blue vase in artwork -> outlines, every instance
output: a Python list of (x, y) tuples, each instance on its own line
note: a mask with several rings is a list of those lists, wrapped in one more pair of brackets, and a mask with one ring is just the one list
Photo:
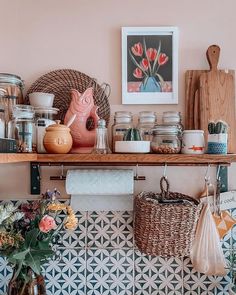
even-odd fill
[(145, 82), (143, 81), (140, 87), (140, 92), (161, 92), (161, 88), (159, 82), (158, 83), (156, 79), (154, 79), (156, 78), (151, 76), (150, 78), (149, 76)]

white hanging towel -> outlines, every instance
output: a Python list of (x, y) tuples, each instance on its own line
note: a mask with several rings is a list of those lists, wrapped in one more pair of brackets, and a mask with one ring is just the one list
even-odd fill
[(204, 204), (202, 210), (198, 223), (195, 237), (191, 251), (190, 256), (193, 265), (196, 270), (207, 275), (215, 275), (222, 276), (226, 275), (226, 267), (227, 267), (222, 249), (219, 235), (211, 212), (208, 204)]
[(82, 169), (77, 170), (68, 170), (66, 178), (66, 191), (68, 194), (75, 195), (128, 195), (133, 194), (134, 186), (134, 174), (133, 170), (129, 169)]

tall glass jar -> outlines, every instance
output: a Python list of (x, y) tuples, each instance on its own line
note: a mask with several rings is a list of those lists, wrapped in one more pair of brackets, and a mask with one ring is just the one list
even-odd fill
[(12, 127), (11, 134), (11, 138), (15, 138), (17, 141), (18, 152), (28, 153), (29, 152), (33, 152), (33, 144), (34, 122), (34, 115), (35, 113), (33, 107), (32, 107), (28, 105), (16, 105), (13, 109), (13, 115), (14, 119), (11, 121), (13, 122)]
[(115, 142), (118, 141), (123, 141), (123, 139), (124, 135), (129, 128), (133, 128), (133, 121), (132, 114), (131, 112), (123, 111), (117, 111), (119, 112), (115, 112), (114, 119), (114, 123), (112, 127), (112, 151), (115, 152)]
[(140, 133), (142, 140), (147, 141), (151, 141), (152, 139), (152, 130), (154, 127), (156, 123), (157, 119), (157, 115), (155, 112), (149, 111), (141, 111), (143, 112), (139, 112), (138, 124), (137, 127)]
[(180, 134), (181, 135), (184, 129), (183, 125), (182, 124), (182, 119), (181, 114), (180, 112), (172, 111), (168, 111), (163, 113), (162, 120), (163, 125), (174, 125), (178, 127)]
[(0, 138), (5, 138), (5, 111), (4, 107), (0, 105)]
[(172, 154), (179, 153), (181, 149), (181, 141), (179, 135), (179, 131), (177, 126), (159, 125), (157, 125), (153, 131), (153, 138), (151, 144), (151, 148), (153, 153), (166, 154)]

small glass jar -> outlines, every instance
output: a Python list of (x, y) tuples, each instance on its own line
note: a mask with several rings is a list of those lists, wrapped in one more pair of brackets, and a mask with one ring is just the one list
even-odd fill
[(92, 153), (97, 154), (110, 154), (111, 152), (110, 148), (109, 147), (107, 130), (106, 125), (106, 121), (103, 119), (99, 119), (98, 121), (98, 125), (96, 129), (96, 138), (94, 148), (92, 152)]
[(33, 107), (32, 107), (28, 105), (16, 105), (13, 109), (13, 115), (14, 119), (10, 122), (12, 122), (11, 138), (13, 138), (17, 140), (18, 153), (19, 152), (27, 153), (29, 152), (33, 152), (33, 144), (34, 122), (34, 115), (35, 113)]
[(179, 131), (177, 127), (178, 126), (158, 125), (154, 128), (153, 133), (153, 138), (151, 144), (151, 148), (153, 153), (166, 154), (175, 154), (180, 152), (181, 148), (181, 141), (179, 135)]
[(184, 128), (182, 124), (182, 119), (181, 114), (180, 112), (172, 111), (168, 111), (163, 113), (162, 120), (163, 125), (174, 125), (178, 127), (180, 133), (180, 137), (182, 133), (184, 129)]
[(152, 131), (155, 125), (157, 120), (157, 116), (155, 112), (149, 111), (141, 111), (143, 112), (139, 112), (139, 115), (137, 129), (139, 130), (142, 140), (147, 141), (152, 141)]
[(46, 149), (44, 147), (43, 141), (46, 131), (47, 127), (56, 123), (55, 118), (58, 113), (59, 109), (55, 108), (41, 107), (34, 107), (35, 113), (35, 131), (33, 140), (33, 144), (36, 145), (36, 149), (38, 153), (46, 153)]
[(133, 128), (133, 121), (132, 114), (131, 112), (123, 111), (117, 111), (119, 112), (115, 112), (114, 119), (114, 123), (112, 127), (112, 151), (115, 152), (115, 142), (118, 141), (123, 141), (124, 135), (129, 128)]

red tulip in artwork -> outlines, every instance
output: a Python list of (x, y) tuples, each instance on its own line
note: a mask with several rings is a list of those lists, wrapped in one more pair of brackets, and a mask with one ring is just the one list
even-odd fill
[(141, 62), (141, 66), (144, 71), (146, 71), (148, 69), (149, 63), (147, 59), (145, 58), (143, 58)]
[(131, 47), (131, 49), (132, 53), (136, 56), (142, 56), (143, 54), (143, 48), (141, 43), (140, 42), (135, 44)]
[(146, 52), (147, 56), (149, 60), (150, 61), (154, 61), (156, 58), (157, 54), (157, 50), (154, 48), (148, 48)]
[(168, 56), (164, 53), (160, 53), (159, 57), (158, 58), (158, 62), (160, 66), (166, 64), (166, 63), (168, 60)]
[(143, 73), (141, 69), (140, 68), (136, 68), (133, 73), (134, 77), (139, 78), (143, 78)]

